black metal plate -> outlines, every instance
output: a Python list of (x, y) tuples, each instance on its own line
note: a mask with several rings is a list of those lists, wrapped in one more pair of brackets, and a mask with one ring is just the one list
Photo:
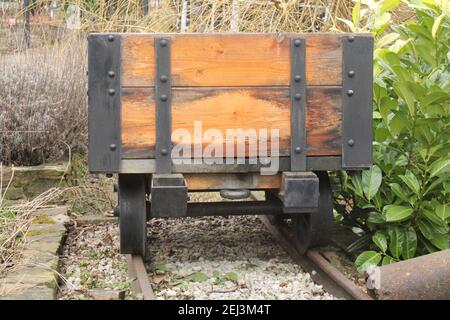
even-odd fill
[(291, 96), (291, 171), (306, 171), (306, 86), (306, 39), (295, 38), (297, 39), (291, 39)]
[(170, 50), (171, 44), (169, 39), (165, 38), (155, 38), (154, 47), (155, 47), (156, 67), (155, 92), (156, 110), (156, 151), (155, 155), (156, 163), (156, 173), (171, 173), (171, 151), (172, 147), (171, 140), (171, 84), (171, 68), (170, 59), (171, 61)]
[(105, 34), (91, 34), (88, 38), (88, 130), (89, 134), (88, 148), (89, 156), (88, 163), (90, 172), (97, 173), (114, 173), (119, 171), (120, 161), (120, 148), (121, 144), (120, 135), (120, 111), (121, 107), (120, 90), (121, 39), (119, 35)]
[(365, 35), (350, 35), (343, 38), (343, 78), (342, 97), (343, 109), (342, 132), (342, 169), (351, 169), (366, 168), (372, 166), (372, 105), (373, 71), (373, 37)]

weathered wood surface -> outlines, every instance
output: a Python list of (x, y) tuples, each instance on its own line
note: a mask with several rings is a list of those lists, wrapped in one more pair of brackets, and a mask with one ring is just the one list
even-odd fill
[(184, 173), (183, 175), (190, 191), (201, 190), (240, 189), (279, 189), (281, 185), (281, 174), (271, 175), (261, 175), (258, 173), (237, 173), (233, 174), (227, 173), (210, 173), (206, 174)]
[[(171, 39), (171, 52), (172, 86), (286, 86), (290, 84), (290, 38), (294, 35), (257, 34), (168, 34), (163, 36)], [(307, 84), (311, 86), (340, 86), (342, 82), (342, 54), (341, 39), (342, 35), (323, 33), (319, 34), (305, 34), (295, 35), (306, 39), (306, 76)], [(154, 85), (155, 64), (154, 49), (154, 34), (122, 34), (122, 86), (146, 87)]]
[[(174, 88), (172, 102), (172, 131), (179, 129), (187, 129), (194, 139), (194, 121), (201, 120), (203, 133), (209, 129), (218, 129), (225, 137), (226, 129), (267, 129), (269, 135), (271, 129), (279, 129), (279, 156), (286, 156), (290, 154), (290, 96), (288, 87), (255, 87), (253, 88)], [(328, 156), (341, 155), (341, 87), (321, 87), (308, 87), (307, 94), (307, 113), (306, 117), (307, 131), (307, 156)], [(122, 88), (122, 158), (148, 158), (154, 157), (155, 134), (155, 111), (154, 88)], [(244, 142), (234, 140), (235, 146), (244, 143), (246, 152), (245, 156), (252, 156), (261, 155), (257, 149), (256, 153), (249, 152), (249, 139)], [(203, 148), (210, 143), (214, 140), (203, 140)], [(174, 137), (172, 143), (177, 144), (183, 142)], [(270, 156), (270, 142), (268, 148)], [(223, 150), (226, 150), (224, 141)]]

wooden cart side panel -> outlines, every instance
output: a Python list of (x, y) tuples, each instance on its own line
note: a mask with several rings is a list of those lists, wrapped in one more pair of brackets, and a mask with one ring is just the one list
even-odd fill
[[(256, 87), (252, 88), (174, 88), (172, 100), (172, 131), (179, 129), (187, 129), (193, 138), (194, 134), (194, 121), (202, 120), (202, 133), (209, 129), (219, 129), (225, 137), (226, 129), (267, 129), (269, 136), (271, 129), (279, 129), (279, 156), (286, 156), (290, 155), (290, 96), (288, 87)], [(307, 112), (306, 116), (308, 156), (335, 156), (341, 154), (341, 87), (307, 87)], [(153, 158), (155, 142), (155, 115), (154, 88), (122, 88), (122, 158)], [(245, 141), (246, 156), (255, 156), (259, 154), (249, 153), (249, 141)], [(203, 143), (203, 148), (214, 141), (206, 139)], [(181, 141), (174, 137), (173, 143), (178, 145)], [(235, 147), (242, 142), (234, 140)], [(270, 142), (268, 148), (270, 150)]]
[[(179, 35), (170, 34), (161, 36), (171, 38), (171, 48), (172, 86), (290, 86), (290, 35), (258, 34), (189, 34)], [(311, 86), (340, 86), (342, 82), (342, 50), (341, 35), (333, 34), (302, 34), (307, 43), (306, 54), (306, 76), (307, 84)], [(146, 87), (154, 85), (155, 62), (154, 51), (154, 35), (148, 34), (123, 34), (122, 65), (122, 85), (126, 87)]]

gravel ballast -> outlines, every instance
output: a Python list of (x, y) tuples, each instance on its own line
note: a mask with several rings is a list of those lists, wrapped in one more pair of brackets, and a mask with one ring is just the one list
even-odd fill
[[(149, 222), (149, 230), (147, 268), (157, 299), (306, 299), (310, 300), (335, 299), (331, 295), (325, 292), (321, 286), (313, 282), (309, 274), (304, 272), (278, 245), (256, 216), (244, 216), (242, 217), (215, 217), (172, 219), (154, 219)], [(89, 289), (104, 288), (117, 291), (125, 290), (128, 298), (137, 298), (130, 295), (125, 256), (119, 254), (118, 224), (111, 222), (72, 227), (62, 257), (62, 275), (68, 283), (62, 286), (59, 295), (59, 299), (90, 299)]]

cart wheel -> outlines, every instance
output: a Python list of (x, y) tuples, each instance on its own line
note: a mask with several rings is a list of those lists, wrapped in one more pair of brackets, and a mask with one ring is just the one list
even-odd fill
[(297, 214), (292, 217), (292, 221), (296, 238), (297, 247), (301, 254), (305, 254), (308, 249), (321, 246), (328, 244), (332, 232), (333, 222), (333, 208), (331, 187), (328, 175), (326, 171), (321, 171), (319, 172), (315, 172), (319, 179), (319, 203), (317, 212)]
[(119, 174), (119, 202), (120, 214), (119, 218), (120, 238), (120, 252), (123, 254), (128, 254), (141, 255), (144, 259), (146, 251), (146, 240), (147, 236), (146, 217), (146, 198), (145, 175)]

